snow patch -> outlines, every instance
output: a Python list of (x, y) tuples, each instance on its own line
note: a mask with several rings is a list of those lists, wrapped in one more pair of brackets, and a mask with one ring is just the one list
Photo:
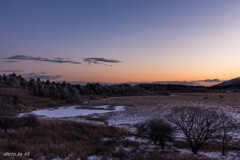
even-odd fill
[(102, 160), (102, 156), (92, 155), (94, 156), (90, 156), (89, 155), (88, 160)]
[[(81, 106), (71, 106), (67, 107), (61, 107), (54, 109), (47, 109), (39, 110), (31, 112), (29, 113), (41, 116), (45, 116), (51, 118), (71, 117), (80, 116), (87, 116), (93, 114), (100, 114), (112, 112), (119, 111), (125, 111), (125, 106), (115, 106), (113, 110), (105, 109), (103, 109), (108, 107), (106, 106), (95, 106), (100, 108), (102, 109), (81, 109)], [(22, 116), (27, 113), (23, 113), (18, 116)]]

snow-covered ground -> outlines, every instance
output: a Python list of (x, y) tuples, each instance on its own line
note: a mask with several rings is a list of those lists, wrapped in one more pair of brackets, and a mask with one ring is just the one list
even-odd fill
[[(194, 94), (177, 94), (174, 96), (169, 96), (135, 97), (113, 97), (105, 99), (98, 101), (93, 101), (89, 104), (95, 104), (124, 105), (129, 106), (126, 111), (120, 112), (114, 112), (102, 114), (108, 118), (109, 125), (113, 125), (118, 127), (122, 127), (126, 128), (131, 131), (135, 131), (135, 124), (149, 119), (156, 118), (164, 118), (164, 115), (168, 112), (170, 108), (178, 106), (189, 106), (204, 107), (213, 108), (217, 110), (222, 110), (232, 116), (235, 120), (240, 122), (240, 94), (236, 93), (237, 94), (228, 93), (224, 94), (218, 93), (198, 93)], [(221, 152), (204, 152), (200, 151), (199, 154), (202, 157), (206, 157), (210, 159), (231, 160), (240, 160), (240, 152), (236, 151), (229, 151), (226, 156), (221, 156)], [(176, 139), (180, 141), (184, 140), (185, 136), (180, 132), (176, 132)], [(134, 141), (143, 142), (140, 140), (135, 137), (128, 137), (129, 140)], [(181, 154), (191, 154), (193, 153), (189, 150), (180, 151)], [(219, 98), (219, 94), (223, 95), (224, 98)], [(240, 139), (240, 134), (234, 138)], [(208, 99), (204, 99), (203, 97), (208, 97)]]
[[(121, 111), (125, 111), (125, 106), (115, 106), (114, 109), (108, 108), (108, 105), (103, 105), (105, 106), (96, 106), (92, 107), (95, 109), (89, 108), (90, 109), (82, 108), (82, 106), (77, 106), (61, 107), (54, 109), (46, 109), (34, 111), (30, 112), (30, 114), (34, 114), (40, 116), (45, 116), (49, 118), (55, 118), (70, 117), (83, 116), (87, 116), (93, 114), (101, 114), (111, 112)], [(21, 116), (27, 113), (23, 113), (19, 115)]]
[[(106, 123), (97, 121), (87, 120), (84, 117), (84, 116), (93, 117), (102, 117), (108, 120), (108, 125), (127, 128), (129, 130), (134, 131), (135, 127), (134, 125), (145, 120), (153, 118), (163, 118), (170, 108), (177, 106), (186, 106), (207, 107), (219, 109), (223, 110), (233, 116), (236, 121), (240, 121), (240, 94), (222, 94), (224, 98), (219, 98), (219, 93), (214, 93), (212, 94), (208, 93), (198, 94), (177, 94), (174, 96), (169, 96), (129, 97), (113, 97), (88, 103), (89, 107), (80, 108), (82, 106), (77, 106), (61, 107), (57, 109), (50, 110), (48, 109), (35, 111), (31, 112), (37, 115), (44, 115), (51, 118), (58, 118), (71, 120), (105, 125)], [(230, 160), (231, 159), (236, 160), (240, 160), (239, 153), (234, 151), (228, 152), (227, 156), (221, 156), (221, 152), (205, 152), (199, 151), (199, 155), (206, 157), (210, 159)], [(136, 141), (140, 143), (147, 143), (142, 140), (135, 137), (127, 137), (126, 140)], [(181, 154), (192, 154), (190, 150), (186, 149), (178, 149)], [(179, 131), (176, 136), (178, 140), (182, 140), (185, 136)], [(95, 158), (101, 158), (93, 156), (88, 159)], [(203, 97), (208, 97), (208, 99), (204, 99)], [(83, 117), (75, 117), (77, 116), (83, 116)], [(126, 151), (131, 149), (127, 148)], [(103, 139), (107, 141), (107, 138)]]

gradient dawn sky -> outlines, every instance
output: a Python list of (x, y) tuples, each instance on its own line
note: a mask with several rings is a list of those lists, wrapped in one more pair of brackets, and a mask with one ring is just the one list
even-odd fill
[(240, 0), (234, 0), (112, 0), (0, 0), (0, 73), (16, 72), (27, 77), (37, 77), (48, 78), (55, 80), (101, 82), (140, 82), (163, 81), (196, 81), (217, 79), (225, 80), (238, 77), (240, 69)]

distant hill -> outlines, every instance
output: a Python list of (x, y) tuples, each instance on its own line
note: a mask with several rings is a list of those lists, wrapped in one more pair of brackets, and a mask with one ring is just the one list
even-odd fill
[(215, 87), (219, 87), (234, 86), (240, 86), (240, 77), (232, 79), (231, 80), (225, 81), (219, 84), (212, 86)]
[[(79, 81), (66, 81), (69, 83), (73, 85), (80, 85), (85, 86), (89, 83), (98, 83), (102, 85), (117, 85), (128, 84), (132, 86), (135, 86), (141, 84), (151, 84), (168, 85), (175, 85), (192, 86), (198, 86), (202, 85), (197, 83), (196, 81), (161, 81), (145, 82), (129, 82), (115, 83), (111, 83), (99, 82), (95, 82)], [(62, 81), (58, 81), (56, 82), (62, 83)]]

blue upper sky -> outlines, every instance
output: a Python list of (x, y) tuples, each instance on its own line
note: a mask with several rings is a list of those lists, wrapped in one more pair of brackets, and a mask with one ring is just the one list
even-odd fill
[[(71, 80), (100, 81), (116, 82), (131, 81), (188, 80), (196, 80), (212, 78), (227, 79), (237, 76), (240, 65), (235, 61), (240, 58), (239, 38), (240, 32), (240, 1), (236, 0), (225, 1), (221, 0), (127, 0), (0, 0), (0, 58), (4, 61), (0, 65), (1, 70), (22, 70), (24, 74), (46, 72), (51, 75), (60, 75), (62, 79)], [(225, 62), (225, 67), (221, 66)], [(70, 62), (79, 62), (80, 64)]]

